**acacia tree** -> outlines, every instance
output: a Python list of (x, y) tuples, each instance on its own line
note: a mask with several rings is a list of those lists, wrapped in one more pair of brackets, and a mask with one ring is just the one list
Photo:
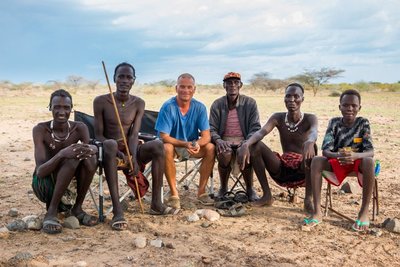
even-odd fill
[(341, 72), (342, 73), (346, 71), (342, 69), (336, 69), (324, 67), (319, 70), (307, 70), (307, 69), (301, 74), (291, 77), (291, 80), (294, 80), (302, 83), (312, 88), (313, 93), (314, 97), (317, 93), (321, 85), (327, 83), (329, 80), (334, 79), (340, 77)]

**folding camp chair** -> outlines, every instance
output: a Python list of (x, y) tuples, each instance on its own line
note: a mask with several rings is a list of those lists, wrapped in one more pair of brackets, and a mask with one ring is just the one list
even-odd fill
[[(99, 219), (102, 223), (105, 217), (112, 211), (112, 207), (110, 207), (105, 214), (103, 210), (104, 202), (103, 182), (105, 179), (102, 166), (103, 149), (100, 141), (96, 143), (99, 149), (99, 159), (98, 157), (99, 164), (98, 175), (99, 179), (98, 184), (99, 188), (98, 189), (99, 200), (98, 205), (92, 188), (88, 189), (90, 194), (96, 209), (97, 209), (99, 215)], [(154, 124), (158, 113), (150, 110), (145, 110), (142, 120), (141, 127), (139, 133), (139, 139), (145, 142), (150, 141), (156, 139), (155, 131), (153, 126)], [(79, 111), (74, 111), (75, 116), (74, 121), (80, 121), (86, 124), (89, 130), (90, 138), (94, 141), (94, 117)], [(150, 179), (151, 173), (151, 162), (145, 167), (147, 168), (143, 171), (143, 175), (148, 179)], [(119, 200), (120, 202), (130, 195), (132, 190), (128, 186), (128, 189), (120, 196)], [(126, 178), (119, 176), (119, 181), (125, 185), (127, 185)]]
[[(380, 161), (376, 159), (375, 164), (375, 177), (373, 193), (372, 198), (373, 209), (372, 210), (372, 221), (374, 221), (376, 216), (379, 214), (379, 210), (378, 191), (378, 182), (377, 178), (380, 172)], [(354, 220), (347, 216), (339, 212), (333, 208), (332, 201), (332, 193), (331, 184), (327, 183), (326, 195), (325, 206), (325, 216), (327, 216), (329, 210), (344, 218), (350, 220), (348, 221), (354, 222)], [(325, 179), (326, 177), (327, 173), (323, 172), (322, 175)]]
[[(306, 187), (306, 181), (304, 180), (303, 182), (295, 183), (290, 183), (280, 184), (279, 186), (286, 188), (288, 195), (288, 201), (291, 203), (297, 203), (298, 201), (297, 191), (299, 188)], [(314, 150), (316, 156), (318, 153), (318, 148), (316, 144), (314, 144)]]
[[(179, 160), (175, 160), (175, 163), (178, 164), (184, 162), (185, 164), (185, 174), (178, 180), (177, 184), (178, 186), (182, 186), (185, 190), (189, 190), (190, 186), (195, 185), (198, 189), (198, 185), (199, 184), (194, 181), (197, 176), (198, 173), (201, 165), (202, 159), (194, 158), (190, 158), (188, 159), (183, 161)], [(214, 188), (213, 179), (213, 173), (211, 173), (210, 178), (210, 186), (206, 185), (209, 192), (209, 194), (213, 195), (214, 191), (213, 186)], [(170, 192), (167, 189), (165, 195), (166, 195)], [(193, 166), (189, 167), (190, 163)]]

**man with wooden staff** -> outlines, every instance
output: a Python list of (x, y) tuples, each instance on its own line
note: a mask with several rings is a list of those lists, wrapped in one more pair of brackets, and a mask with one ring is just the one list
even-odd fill
[[(128, 226), (127, 222), (124, 218), (122, 207), (119, 201), (118, 176), (117, 174), (118, 166), (125, 165), (128, 169), (124, 174), (135, 177), (139, 172), (139, 164), (144, 165), (152, 160), (152, 200), (150, 214), (157, 215), (177, 214), (179, 210), (174, 209), (163, 205), (161, 197), (162, 180), (164, 172), (164, 150), (163, 143), (159, 140), (150, 141), (140, 145), (138, 143), (138, 134), (145, 108), (145, 104), (144, 100), (129, 93), (135, 81), (135, 70), (133, 66), (128, 63), (124, 62), (116, 66), (113, 79), (116, 85), (116, 90), (113, 94), (114, 102), (110, 93), (96, 97), (93, 103), (95, 122), (95, 138), (103, 143), (104, 154), (103, 163), (105, 173), (112, 200), (114, 217), (111, 222), (111, 226), (113, 230), (125, 230)], [(123, 140), (123, 134), (125, 135), (130, 153), (127, 153)], [(127, 155), (130, 154), (133, 165), (133, 170), (129, 167)], [(116, 115), (115, 107), (119, 114), (120, 122)], [(124, 132), (121, 134), (120, 123)]]

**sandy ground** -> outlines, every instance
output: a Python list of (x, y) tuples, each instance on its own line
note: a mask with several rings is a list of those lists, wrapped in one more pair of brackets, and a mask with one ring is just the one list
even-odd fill
[[(104, 223), (91, 228), (83, 226), (76, 230), (64, 229), (60, 235), (48, 235), (40, 231), (16, 232), (0, 239), (0, 266), (9, 266), (15, 263), (11, 258), (22, 252), (29, 252), (34, 259), (19, 262), (20, 266), (209, 266), (400, 266), (400, 236), (381, 228), (381, 223), (387, 218), (399, 217), (399, 200), (400, 182), (397, 176), (396, 168), (399, 158), (397, 154), (399, 147), (399, 122), (395, 104), (400, 99), (398, 94), (387, 95), (377, 94), (368, 97), (365, 104), (374, 106), (369, 112), (373, 126), (376, 143), (382, 143), (376, 151), (382, 163), (382, 172), (379, 177), (380, 214), (371, 227), (380, 230), (382, 235), (359, 234), (352, 231), (350, 222), (331, 213), (324, 220), (322, 224), (308, 232), (302, 231), (300, 226), (305, 215), (302, 209), (302, 202), (290, 203), (284, 198), (278, 197), (284, 190), (269, 181), (276, 200), (272, 208), (247, 208), (247, 215), (237, 218), (222, 217), (217, 222), (207, 223), (205, 219), (195, 222), (187, 222), (187, 216), (193, 213), (196, 208), (205, 208), (194, 201), (195, 187), (180, 190), (184, 210), (177, 216), (161, 217), (148, 215), (149, 203), (144, 203), (145, 213), (141, 214), (137, 202), (130, 201), (125, 215), (129, 223), (129, 230), (122, 232), (112, 231), (109, 224), (110, 215)], [(2, 126), (0, 132), (0, 228), (16, 219), (7, 215), (10, 208), (17, 208), (19, 212), (18, 219), (32, 214), (39, 215), (45, 213), (45, 207), (33, 195), (31, 189), (31, 176), (34, 166), (31, 129), (37, 122), (50, 119), (50, 114), (45, 108), (50, 92), (19, 92), (1, 90), (0, 95), (0, 117)], [(355, 219), (358, 211), (361, 195), (342, 195), (334, 194), (334, 203), (344, 213)], [(132, 241), (139, 236), (144, 236), (148, 240), (161, 239), (169, 247), (158, 248), (150, 246), (143, 248), (135, 248)], [(329, 109), (325, 114), (321, 110), (320, 134), (322, 138), (328, 120), (332, 114), (336, 114), (337, 99), (330, 98), (335, 108)], [(88, 197), (84, 206), (88, 212), (96, 213)], [(393, 110), (387, 113), (373, 112), (383, 106)], [(82, 99), (86, 96), (82, 93), (75, 100)], [(309, 103), (305, 107), (312, 110), (313, 104)], [(301, 189), (298, 196), (303, 196), (305, 191)], [(218, 176), (215, 167), (214, 174), (217, 182)], [(257, 182), (255, 182), (259, 194), (261, 193)], [(264, 109), (261, 114), (270, 112)], [(282, 106), (280, 99), (277, 105)], [(267, 115), (263, 115), (263, 122)]]

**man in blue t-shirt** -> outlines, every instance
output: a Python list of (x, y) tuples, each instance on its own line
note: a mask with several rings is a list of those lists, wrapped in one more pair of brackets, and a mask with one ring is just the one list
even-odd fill
[(165, 174), (171, 190), (171, 195), (169, 199), (169, 205), (175, 208), (180, 208), (180, 201), (178, 192), (176, 186), (176, 169), (174, 159), (176, 157), (181, 160), (186, 160), (190, 157), (198, 158), (202, 158), (200, 169), (200, 180), (198, 192), (198, 200), (205, 205), (213, 205), (213, 201), (205, 191), (208, 179), (212, 171), (215, 160), (214, 146), (211, 142), (210, 128), (206, 108), (204, 104), (194, 99), (193, 96), (196, 90), (195, 81), (194, 77), (190, 73), (185, 73), (178, 76), (176, 88), (177, 95), (164, 103), (160, 110), (155, 128), (164, 143), (165, 153)]

